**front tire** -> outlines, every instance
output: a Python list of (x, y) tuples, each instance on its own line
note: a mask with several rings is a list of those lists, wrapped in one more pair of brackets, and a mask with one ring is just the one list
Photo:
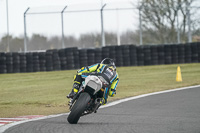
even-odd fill
[(81, 115), (85, 110), (86, 107), (88, 103), (91, 99), (90, 95), (88, 93), (84, 92), (85, 93), (81, 93), (78, 99), (72, 108), (70, 113), (67, 119), (70, 124), (77, 124), (78, 120), (80, 119)]

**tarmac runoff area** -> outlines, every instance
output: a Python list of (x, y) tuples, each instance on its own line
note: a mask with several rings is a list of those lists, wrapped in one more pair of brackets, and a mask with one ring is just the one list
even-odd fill
[(197, 86), (193, 86), (164, 91), (141, 95), (120, 100), (113, 102), (101, 107), (102, 108), (98, 110), (97, 114), (93, 114), (81, 117), (78, 124), (72, 125), (67, 122), (67, 117), (68, 113), (48, 116), (26, 116), (14, 118), (0, 118), (0, 133), (14, 133), (18, 132), (25, 133), (33, 133), (38, 132), (47, 133), (51, 132), (60, 133), (66, 132), (64, 133), (79, 132), (83, 133), (94, 132), (100, 132), (119, 133), (123, 132), (140, 133), (171, 133), (175, 132), (188, 133), (200, 133), (200, 85)]

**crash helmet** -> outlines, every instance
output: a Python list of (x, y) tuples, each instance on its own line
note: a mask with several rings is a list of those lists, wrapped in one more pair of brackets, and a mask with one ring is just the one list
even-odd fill
[(109, 58), (106, 58), (102, 60), (100, 64), (102, 64), (106, 65), (110, 68), (116, 71), (116, 67), (113, 59)]

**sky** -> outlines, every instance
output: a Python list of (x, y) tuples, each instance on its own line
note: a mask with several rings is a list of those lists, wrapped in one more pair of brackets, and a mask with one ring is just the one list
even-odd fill
[[(106, 3), (105, 9), (128, 8), (132, 8), (133, 6), (133, 0), (83, 0), (23, 0), (8, 0), (8, 5), (9, 27), (9, 35), (21, 37), (24, 36), (24, 13), (27, 8), (30, 7), (27, 13), (26, 17), (26, 21), (27, 35), (30, 36), (33, 34), (41, 34), (49, 37), (52, 36), (62, 36), (61, 16), (61, 12), (66, 5), (67, 7), (63, 15), (64, 29), (64, 33), (67, 37), (67, 35), (72, 35), (78, 37), (80, 34), (89, 33), (101, 32), (101, 25), (100, 8), (102, 3)], [(138, 15), (138, 9), (131, 9), (129, 10), (120, 10), (104, 11), (103, 16), (104, 14), (104, 30), (110, 32), (119, 32), (121, 33), (127, 30), (137, 30), (139, 22)], [(7, 19), (6, 4), (6, 0), (0, 0), (0, 38), (7, 34)], [(95, 10), (97, 9), (100, 11), (86, 12), (72, 12), (70, 11), (85, 10)], [(58, 12), (60, 13), (44, 14), (32, 14), (34, 13), (38, 13), (41, 12)]]

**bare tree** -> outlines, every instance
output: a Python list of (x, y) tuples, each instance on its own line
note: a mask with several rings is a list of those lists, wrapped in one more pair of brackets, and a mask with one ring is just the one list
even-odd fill
[[(186, 39), (187, 29), (186, 31), (187, 25), (187, 11), (189, 10), (188, 5), (190, 5), (196, 0), (141, 0), (139, 5), (141, 12), (144, 30), (148, 31), (151, 36), (151, 38), (155, 38), (157, 41), (157, 43), (173, 43), (177, 42), (177, 35), (178, 29), (179, 29), (181, 36), (182, 43), (183, 42), (185, 42), (187, 38)], [(176, 20), (178, 19), (179, 21)]]

